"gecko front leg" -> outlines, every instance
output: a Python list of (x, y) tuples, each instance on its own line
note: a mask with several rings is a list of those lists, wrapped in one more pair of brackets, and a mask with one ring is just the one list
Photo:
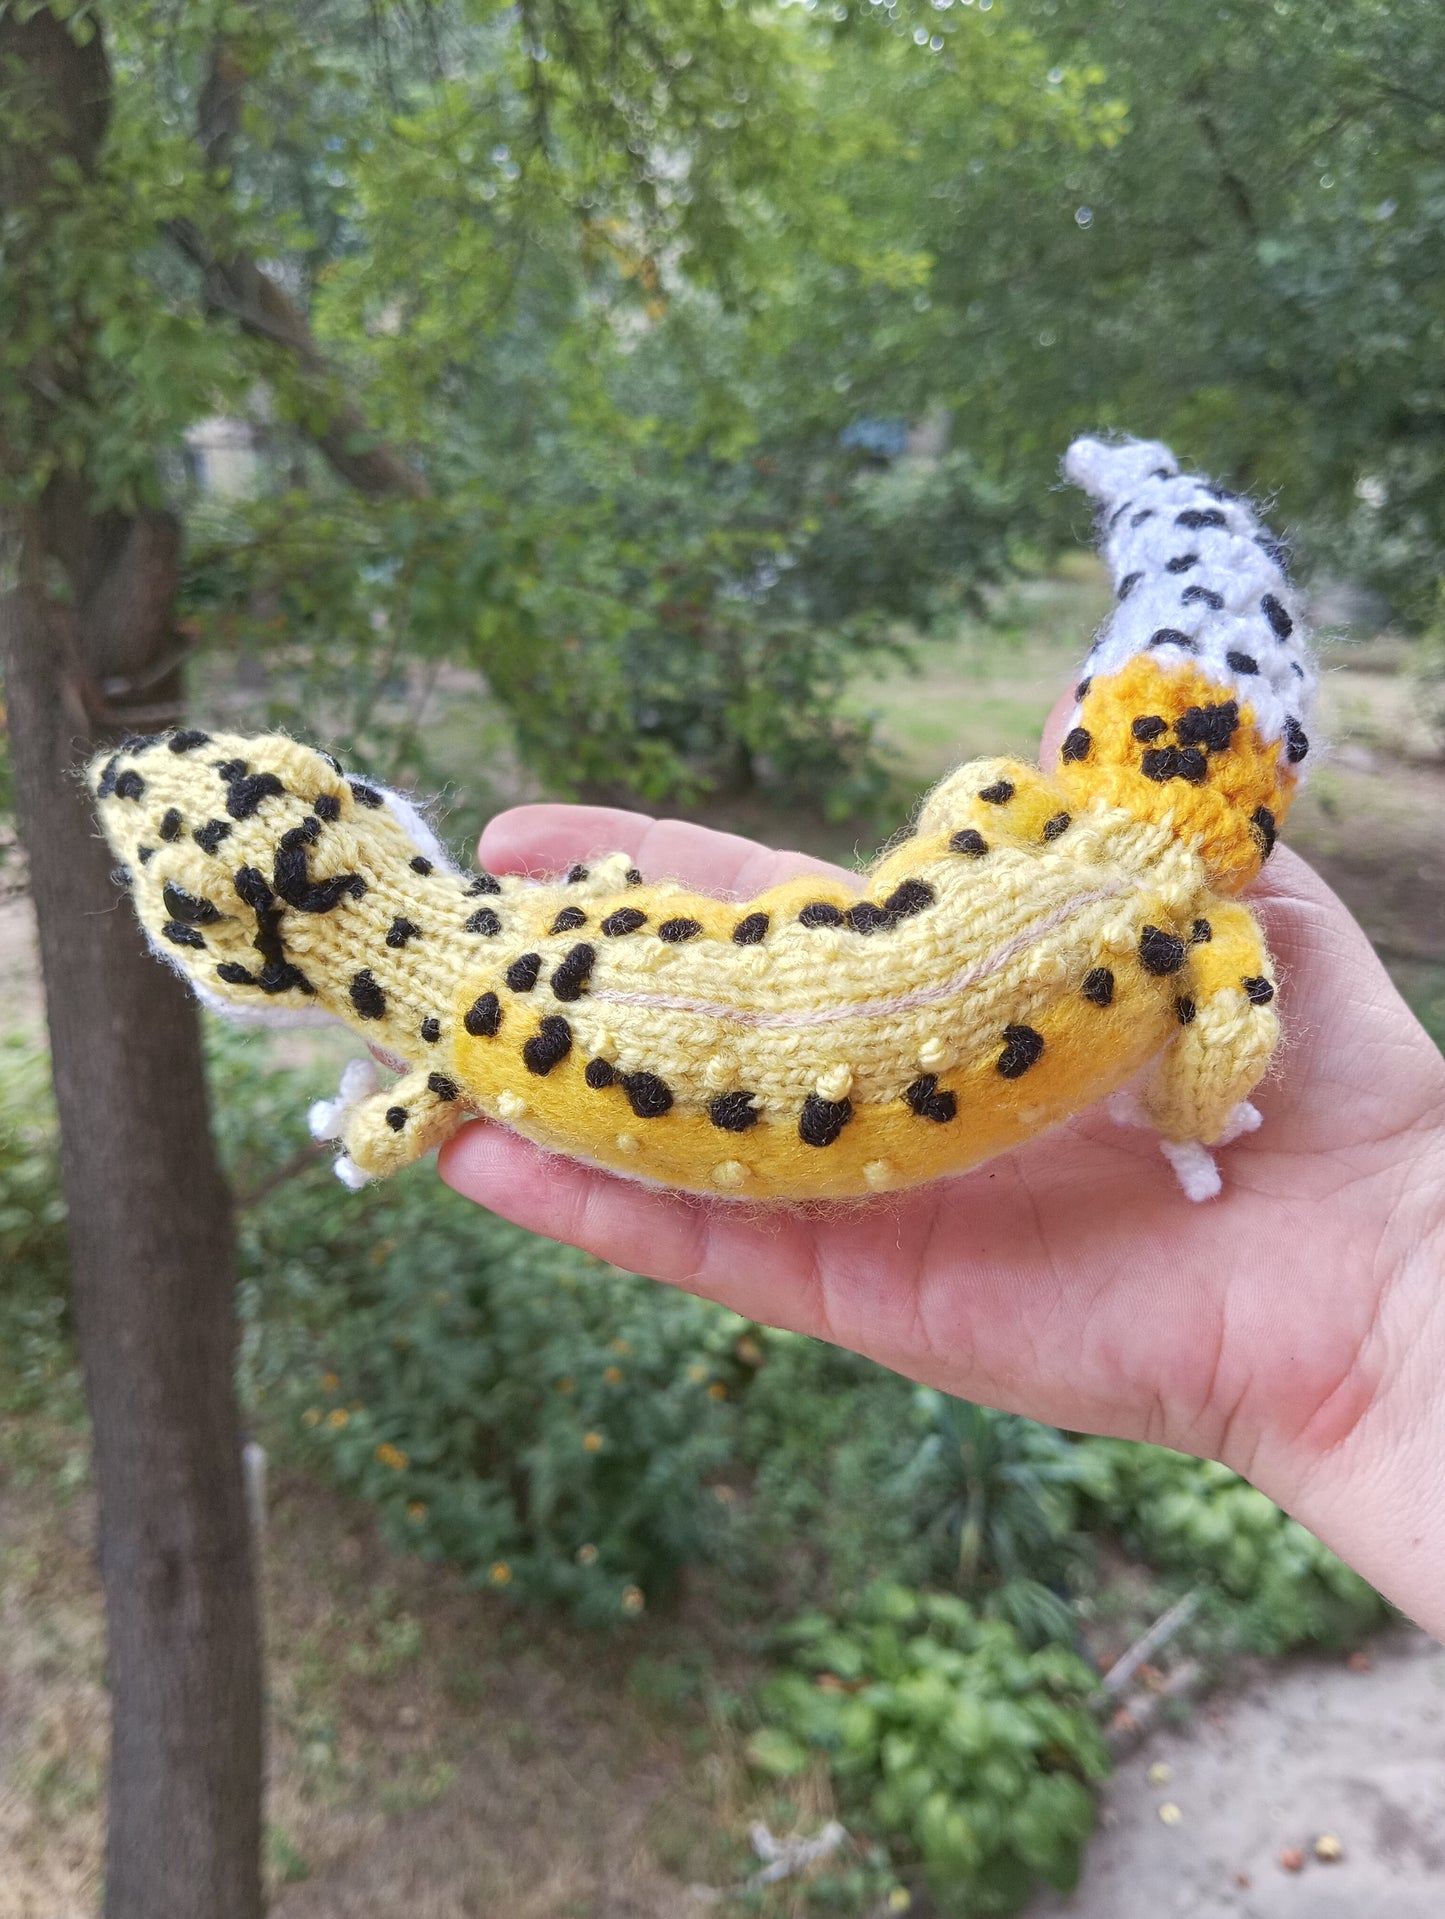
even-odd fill
[(1279, 1037), (1273, 971), (1258, 925), (1247, 907), (1221, 903), (1196, 922), (1186, 985), (1175, 1002), (1181, 1027), (1142, 1094), (1143, 1110), (1162, 1136), (1162, 1146), (1190, 1199), (1211, 1198), (1220, 1188), (1220, 1177), (1208, 1147), (1223, 1144), (1258, 1125), (1258, 1114), (1246, 1103), (1265, 1072)]
[(455, 1082), (441, 1072), (417, 1068), (386, 1088), (373, 1091), (377, 1077), (370, 1061), (356, 1061), (343, 1074), (339, 1098), (333, 1102), (320, 1102), (311, 1109), (310, 1123), (314, 1138), (339, 1140), (344, 1149), (335, 1166), (338, 1178), (354, 1189), (409, 1164), (444, 1143), (461, 1126), (469, 1111)]

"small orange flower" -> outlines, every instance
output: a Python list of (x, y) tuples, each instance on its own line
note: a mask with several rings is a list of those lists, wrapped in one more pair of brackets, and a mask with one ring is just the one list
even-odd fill
[(721, 1381), (714, 1381), (708, 1388), (708, 1396), (715, 1401), (721, 1401), (727, 1399), (727, 1388)]
[(604, 1442), (603, 1436), (595, 1431), (589, 1431), (583, 1435), (582, 1444), (584, 1449), (590, 1453), (597, 1453), (603, 1448)]
[(687, 1378), (692, 1383), (701, 1383), (708, 1375), (708, 1368), (700, 1364), (693, 1364), (687, 1368)]
[(346, 1409), (338, 1407), (333, 1409), (327, 1416), (326, 1424), (335, 1429), (342, 1429), (348, 1424), (351, 1415)]
[(617, 1337), (610, 1342), (610, 1350), (620, 1355), (629, 1354), (633, 1349), (630, 1341)]
[(615, 1365), (611, 1365), (604, 1370), (603, 1377), (604, 1382), (610, 1385), (616, 1385), (621, 1383), (624, 1377), (623, 1369)]
[(641, 1611), (645, 1605), (645, 1596), (641, 1589), (635, 1586), (629, 1586), (624, 1591), (621, 1602), (624, 1610), (633, 1613)]
[(555, 1389), (560, 1395), (569, 1395), (575, 1391), (575, 1380), (570, 1376), (564, 1376), (557, 1381)]
[(497, 1561), (491, 1566), (489, 1576), (492, 1584), (499, 1586), (505, 1586), (511, 1582), (513, 1576), (511, 1567), (504, 1561)]
[(413, 1501), (408, 1503), (406, 1510), (408, 1519), (414, 1523), (419, 1523), (426, 1518), (428, 1510), (427, 1504), (422, 1501)]
[(410, 1462), (407, 1454), (390, 1442), (385, 1442), (375, 1448), (375, 1456), (377, 1460), (395, 1471), (404, 1470)]
[(589, 1566), (594, 1565), (598, 1557), (598, 1548), (592, 1544), (585, 1544), (577, 1550), (576, 1558), (579, 1564)]
[(323, 1374), (320, 1381), (321, 1389), (327, 1393), (333, 1393), (338, 1389), (339, 1383), (338, 1375), (333, 1372)]
[(308, 1428), (312, 1428), (319, 1424), (322, 1416), (320, 1410), (314, 1406), (305, 1410), (301, 1416), (302, 1424)]
[(714, 1487), (714, 1495), (718, 1502), (726, 1506), (734, 1504), (737, 1498), (737, 1492), (731, 1485), (719, 1484)]

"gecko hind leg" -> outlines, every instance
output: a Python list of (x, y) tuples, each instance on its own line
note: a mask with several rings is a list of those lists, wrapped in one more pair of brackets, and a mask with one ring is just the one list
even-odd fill
[(355, 1061), (343, 1072), (339, 1099), (314, 1105), (309, 1116), (313, 1137), (338, 1140), (344, 1149), (334, 1165), (337, 1177), (353, 1191), (410, 1163), (447, 1141), (469, 1114), (455, 1083), (442, 1073), (418, 1069), (378, 1091), (375, 1066), (369, 1061)]

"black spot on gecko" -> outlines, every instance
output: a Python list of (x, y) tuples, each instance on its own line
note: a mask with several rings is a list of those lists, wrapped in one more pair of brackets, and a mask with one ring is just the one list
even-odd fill
[(1000, 779), (979, 792), (978, 798), (988, 803), (1000, 805), (1005, 804), (1012, 800), (1016, 790), (1013, 783), (1005, 779)]
[(1162, 628), (1155, 631), (1147, 644), (1152, 650), (1169, 644), (1190, 652), (1197, 652), (1196, 642), (1189, 636), (1176, 629)]
[(1071, 815), (1065, 811), (1061, 811), (1046, 822), (1042, 829), (1042, 838), (1046, 843), (1054, 841), (1066, 831), (1071, 823)]
[(1060, 750), (1061, 759), (1065, 762), (1077, 762), (1085, 760), (1088, 756), (1092, 745), (1092, 738), (1088, 730), (1082, 727), (1075, 727), (1066, 735)]
[(146, 791), (144, 778), (132, 767), (122, 772), (115, 778), (113, 789), (115, 797), (134, 801), (138, 801)]
[(568, 870), (565, 876), (565, 883), (570, 884), (579, 883), (588, 879), (590, 875), (588, 867), (581, 863), (574, 863)]
[(542, 962), (541, 955), (534, 951), (520, 956), (508, 967), (504, 976), (506, 985), (515, 993), (529, 993), (536, 985)]
[(584, 1078), (587, 1085), (594, 1090), (603, 1090), (612, 1086), (616, 1077), (613, 1066), (606, 1060), (594, 1057), (587, 1065), (584, 1071)]
[(1268, 1005), (1275, 996), (1275, 989), (1269, 980), (1263, 977), (1246, 976), (1242, 978), (1241, 984), (1250, 1003), (1256, 1006)]
[(499, 880), (488, 872), (470, 877), (465, 891), (469, 896), (488, 895), (499, 895), (502, 890)]
[(411, 870), (421, 876), (429, 876), (434, 870), (433, 862), (422, 855), (417, 855), (408, 862)]
[(1037, 1063), (1045, 1048), (1044, 1038), (1037, 1031), (1024, 1024), (1009, 1024), (1004, 1031), (1004, 1050), (996, 1064), (998, 1073), (1011, 1080), (1020, 1077)]
[(1132, 736), (1138, 741), (1146, 743), (1155, 740), (1167, 730), (1167, 723), (1161, 716), (1150, 715), (1135, 718), (1131, 727)]
[(1293, 631), (1293, 620), (1281, 601), (1273, 594), (1265, 594), (1260, 600), (1260, 607), (1277, 638), (1282, 641), (1288, 639)]
[(798, 915), (799, 923), (811, 928), (843, 925), (845, 918), (844, 911), (832, 903), (824, 900), (807, 904)]
[(1194, 920), (1189, 939), (1191, 943), (1207, 943), (1212, 940), (1212, 926), (1208, 920), (1201, 917)]
[(586, 913), (576, 906), (563, 908), (556, 916), (549, 930), (553, 934), (558, 934), (584, 926), (586, 922)]
[(1182, 995), (1175, 1000), (1175, 1012), (1180, 1024), (1185, 1025), (1191, 1024), (1195, 1018), (1197, 1010), (1195, 1001), (1187, 995)]
[(1284, 723), (1284, 734), (1287, 750), (1287, 758), (1292, 763), (1297, 763), (1305, 758), (1309, 750), (1309, 740), (1297, 718), (1287, 717)]
[(385, 936), (385, 943), (389, 948), (400, 949), (405, 947), (409, 939), (421, 936), (421, 929), (404, 916), (398, 916), (393, 921)]
[(658, 937), (668, 944), (679, 944), (690, 940), (702, 932), (702, 924), (694, 919), (686, 917), (676, 917), (663, 922), (658, 928)]
[(384, 800), (380, 793), (361, 782), (353, 780), (348, 782), (349, 788), (354, 799), (358, 803), (369, 808), (376, 809), (384, 807)]
[(492, 938), (501, 932), (502, 923), (498, 915), (492, 908), (483, 906), (477, 909), (464, 923), (464, 930), (470, 933)]
[(1212, 753), (1228, 749), (1239, 723), (1239, 705), (1233, 699), (1204, 706), (1190, 706), (1175, 724), (1175, 735), (1182, 745), (1203, 747)]
[(627, 1096), (633, 1112), (637, 1117), (645, 1119), (660, 1118), (670, 1110), (674, 1102), (672, 1091), (660, 1077), (650, 1072), (639, 1072), (619, 1075), (619, 1082)]
[(968, 828), (961, 830), (953, 835), (949, 843), (951, 850), (969, 857), (982, 857), (989, 852), (988, 844), (976, 829)]
[(233, 830), (230, 822), (213, 818), (203, 826), (194, 830), (192, 836), (195, 842), (209, 855), (214, 855), (220, 844)]
[(176, 807), (169, 807), (163, 817), (159, 829), (159, 838), (168, 843), (173, 843), (179, 838), (183, 828), (182, 814)]
[(815, 1093), (807, 1095), (800, 1117), (798, 1131), (804, 1143), (821, 1148), (833, 1144), (838, 1138), (854, 1113), (850, 1099), (831, 1101)]
[(489, 991), (479, 995), (464, 1017), (463, 1024), (466, 1032), (473, 1037), (496, 1037), (502, 1022), (502, 1012), (499, 998), (495, 992)]
[(1081, 989), (1084, 997), (1097, 1006), (1106, 1007), (1112, 1004), (1115, 987), (1115, 978), (1111, 970), (1105, 967), (1095, 967), (1083, 978)]
[(1203, 509), (1192, 508), (1183, 510), (1176, 515), (1175, 524), (1191, 530), (1226, 527), (1227, 523), (1226, 515), (1217, 508)]
[(731, 936), (734, 943), (741, 945), (751, 945), (760, 943), (765, 937), (769, 927), (769, 914), (757, 912), (747, 916), (738, 923)]
[(354, 976), (349, 986), (349, 996), (358, 1015), (364, 1019), (379, 1019), (385, 1016), (386, 1000), (384, 992), (369, 969), (363, 969)]
[(1185, 588), (1181, 596), (1181, 605), (1203, 604), (1215, 611), (1223, 610), (1225, 602), (1222, 594), (1197, 583), (1193, 583)]
[(440, 1039), (441, 1029), (439, 1020), (431, 1015), (423, 1019), (419, 1030), (421, 1039), (428, 1044), (434, 1044)]
[(572, 947), (553, 971), (550, 982), (551, 991), (557, 999), (567, 1002), (578, 1000), (586, 990), (596, 958), (595, 948), (588, 943), (580, 943)]
[(607, 937), (620, 937), (634, 933), (647, 923), (648, 915), (639, 909), (625, 907), (616, 910), (601, 921), (600, 929)]
[(399, 1132), (404, 1129), (408, 1116), (406, 1108), (397, 1104), (387, 1109), (385, 1115), (386, 1123), (395, 1132)]
[(202, 935), (192, 927), (175, 920), (168, 920), (162, 927), (162, 934), (170, 942), (179, 946), (204, 950), (206, 943)]
[(523, 1061), (529, 1071), (538, 1077), (544, 1077), (570, 1053), (572, 1045), (572, 1031), (566, 1019), (556, 1015), (544, 1017), (541, 1021), (536, 1035), (527, 1040), (522, 1050)]
[(1159, 977), (1171, 975), (1179, 970), (1184, 963), (1186, 952), (1185, 942), (1177, 936), (1151, 925), (1146, 925), (1141, 932), (1138, 948), (1140, 963), (1149, 974)]
[(427, 1082), (428, 1088), (438, 1100), (444, 1103), (454, 1102), (459, 1096), (459, 1089), (451, 1079), (438, 1072), (429, 1073)]
[(340, 816), (340, 800), (333, 795), (321, 793), (312, 802), (313, 811), (318, 818), (329, 823), (336, 821)]
[(1259, 806), (1251, 817), (1251, 832), (1260, 850), (1261, 860), (1267, 860), (1274, 849), (1277, 836), (1276, 820), (1271, 810), (1265, 806)]
[(929, 1073), (921, 1076), (905, 1090), (904, 1098), (915, 1116), (940, 1124), (953, 1120), (957, 1113), (957, 1096), (950, 1091), (939, 1092), (937, 1075)]
[(737, 1090), (718, 1095), (711, 1101), (708, 1110), (710, 1120), (714, 1126), (726, 1131), (740, 1133), (749, 1129), (759, 1121), (760, 1114), (754, 1102), (754, 1095), (745, 1090)]
[(201, 730), (185, 729), (172, 734), (167, 743), (171, 752), (178, 755), (194, 750), (199, 747), (210, 743), (211, 736)]
[(1258, 662), (1253, 656), (1238, 650), (1229, 650), (1226, 655), (1227, 664), (1234, 672), (1247, 676), (1257, 675), (1259, 671)]

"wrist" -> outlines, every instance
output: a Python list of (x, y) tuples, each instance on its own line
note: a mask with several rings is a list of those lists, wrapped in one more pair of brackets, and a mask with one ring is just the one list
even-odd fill
[(1359, 1248), (1359, 1280), (1373, 1299), (1349, 1369), (1297, 1438), (1274, 1457), (1261, 1453), (1257, 1484), (1404, 1612), (1437, 1637), (1445, 1639), (1445, 1389), (1445, 1136), (1438, 1132), (1403, 1155), (1386, 1199), (1385, 1228), (1375, 1248)]

